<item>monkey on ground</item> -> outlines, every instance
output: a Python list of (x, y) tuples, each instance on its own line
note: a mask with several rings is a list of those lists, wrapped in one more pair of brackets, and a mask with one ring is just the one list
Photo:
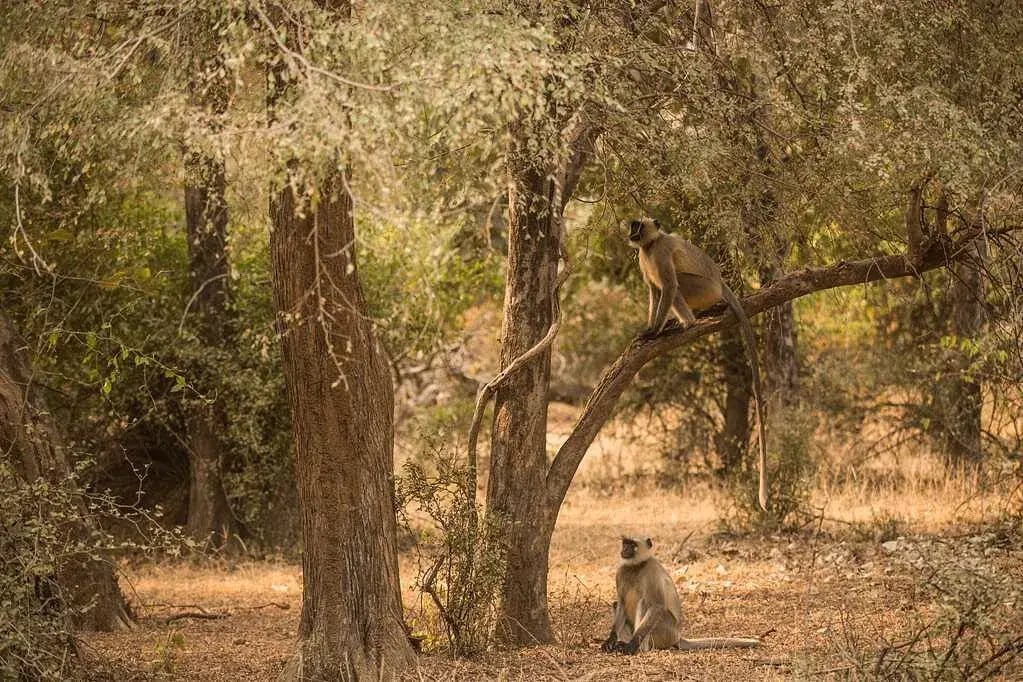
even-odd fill
[(739, 327), (749, 358), (758, 425), (759, 445), (759, 477), (758, 500), (762, 510), (767, 508), (766, 437), (761, 397), (762, 393), (756, 346), (751, 325), (741, 304), (723, 279), (719, 269), (712, 259), (696, 246), (677, 235), (662, 233), (658, 221), (648, 218), (630, 222), (629, 240), (631, 245), (639, 250), (639, 262), (642, 274), (649, 290), (648, 327), (642, 335), (648, 338), (659, 334), (667, 327), (669, 310), (683, 327), (696, 322), (694, 311), (703, 310), (724, 301), (738, 318)]
[(621, 561), (616, 574), (617, 600), (614, 605), (611, 633), (601, 647), (602, 651), (629, 654), (656, 649), (673, 649), (686, 650), (757, 647), (761, 641), (754, 638), (711, 638), (685, 639), (681, 637), (682, 616), (680, 599), (674, 583), (668, 573), (652, 554), (652, 540), (647, 537), (622, 537)]

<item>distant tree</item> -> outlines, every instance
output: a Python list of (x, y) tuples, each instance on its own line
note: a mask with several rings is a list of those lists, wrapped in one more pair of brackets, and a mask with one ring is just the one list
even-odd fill
[(984, 254), (986, 250), (983, 242), (977, 242), (968, 249), (965, 259), (949, 271), (953, 280), (948, 294), (951, 311), (951, 333), (955, 344), (942, 379), (936, 384), (934, 399), (938, 406), (948, 465), (953, 469), (975, 469), (983, 464), (982, 433), (982, 415), (984, 403), (981, 377), (971, 370), (970, 349), (981, 338), (985, 320), (985, 293)]
[[(0, 313), (0, 451), (16, 473), (28, 482), (41, 479), (56, 487), (69, 486), (72, 466), (61, 434), (45, 406), (31, 368), (28, 349), (7, 315)], [(39, 591), (40, 601), (50, 596), (61, 601), (60, 609), (68, 609), (76, 626), (85, 629), (110, 631), (131, 627), (134, 621), (118, 584), (111, 558), (92, 553), (74, 553), (67, 557), (57, 557), (52, 576), (38, 576), (41, 585), (52, 579), (58, 588), (52, 596), (46, 588)], [(70, 532), (88, 546), (95, 525), (84, 499), (75, 494), (77, 518), (70, 521)]]
[[(189, 262), (190, 297), (185, 315), (191, 315), (200, 345), (208, 353), (215, 353), (231, 343), (230, 280), (227, 241), (228, 216), (225, 162), (221, 153), (197, 145), (185, 145), (185, 209)], [(224, 489), (222, 470), (225, 453), (226, 414), (222, 402), (201, 400), (188, 404), (186, 422), (190, 477), (186, 530), (191, 537), (219, 548), (239, 529)], [(200, 10), (191, 15), (188, 27), (191, 66), (188, 86), (189, 102), (195, 114), (196, 126), (212, 135), (222, 126), (221, 120), (228, 107), (231, 77), (218, 46), (217, 12)], [(209, 390), (215, 386), (204, 371), (199, 377), (206, 380), (201, 388)]]

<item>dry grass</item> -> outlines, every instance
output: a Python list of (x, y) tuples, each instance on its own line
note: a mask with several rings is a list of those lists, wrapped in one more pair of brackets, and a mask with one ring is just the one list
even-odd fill
[[(695, 483), (678, 492), (656, 488), (649, 473), (657, 463), (653, 450), (614, 433), (596, 444), (563, 508), (552, 544), (550, 596), (558, 644), (519, 651), (497, 651), (475, 661), (454, 661), (441, 654), (425, 655), (409, 679), (596, 680), (645, 679), (742, 680), (804, 679), (845, 679), (851, 675), (849, 647), (875, 649), (902, 636), (935, 608), (908, 570), (880, 546), (894, 535), (952, 535), (1004, 513), (1008, 490), (979, 490), (975, 482), (940, 478), (935, 460), (924, 455), (872, 463), (856, 476), (825, 476), (813, 500), (824, 516), (792, 536), (730, 537), (719, 532), (718, 519), (725, 502), (719, 492)], [(284, 563), (144, 565), (130, 570), (141, 619), (141, 628), (129, 633), (87, 635), (84, 640), (94, 679), (272, 680), (293, 648), (300, 606), (301, 578), (299, 566)], [(638, 526), (654, 537), (659, 558), (673, 571), (687, 612), (687, 631), (693, 636), (766, 634), (766, 645), (756, 650), (694, 653), (658, 652), (633, 657), (603, 656), (597, 648), (607, 631), (619, 533)], [(191, 604), (228, 617), (222, 619), (165, 621), (170, 614), (194, 609)], [(623, 473), (639, 474), (627, 479), (631, 497), (606, 492), (607, 483)], [(557, 445), (570, 412), (556, 413), (551, 445)], [(403, 578), (408, 582), (415, 575), (410, 556), (401, 558)], [(420, 600), (406, 583), (406, 604), (414, 609)]]

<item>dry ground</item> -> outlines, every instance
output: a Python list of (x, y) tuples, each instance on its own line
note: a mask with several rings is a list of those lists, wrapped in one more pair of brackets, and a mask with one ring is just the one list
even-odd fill
[[(593, 680), (644, 679), (716, 680), (841, 679), (853, 677), (851, 651), (870, 657), (887, 642), (898, 641), (937, 608), (917, 585), (920, 577), (892, 552), (892, 536), (968, 538), (974, 525), (1005, 513), (1006, 491), (979, 494), (970, 482), (935, 481), (933, 461), (922, 457), (900, 463), (900, 476), (866, 475), (832, 490), (823, 485), (814, 498), (824, 518), (793, 535), (733, 538), (720, 532), (718, 517), (724, 503), (719, 493), (695, 485), (668, 493), (639, 476), (629, 488), (634, 501), (628, 509), (620, 496), (605, 493), (603, 482), (652, 464), (634, 456), (623, 462), (624, 443), (609, 435), (596, 444), (564, 506), (553, 541), (550, 580), (551, 604), (558, 644), (515, 652), (495, 652), (477, 661), (454, 661), (440, 654), (425, 656), (410, 679)], [(300, 610), (301, 574), (299, 565), (283, 562), (233, 563), (219, 562), (142, 565), (127, 570), (141, 626), (133, 632), (87, 635), (83, 641), (93, 679), (270, 680), (281, 669), (293, 646)], [(690, 636), (766, 635), (764, 647), (747, 652), (659, 652), (630, 657), (601, 655), (598, 642), (607, 634), (618, 540), (623, 517), (655, 538), (656, 552), (675, 577), (686, 609)], [(410, 557), (402, 557), (406, 605), (414, 608), (420, 600), (408, 585), (415, 575)], [(167, 619), (188, 611), (224, 617)], [(1001, 558), (1019, 575), (1020, 553)]]

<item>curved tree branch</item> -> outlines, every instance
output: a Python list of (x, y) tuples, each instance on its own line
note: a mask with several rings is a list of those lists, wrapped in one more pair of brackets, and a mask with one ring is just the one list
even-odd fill
[[(650, 361), (705, 336), (736, 325), (736, 318), (730, 312), (722, 316), (723, 305), (709, 310), (694, 324), (684, 329), (668, 332), (652, 339), (635, 338), (613, 364), (607, 369), (594, 389), (568, 438), (560, 448), (547, 474), (547, 490), (550, 514), (556, 517), (577, 469), (592, 442), (609, 419), (618, 400), (638, 372)], [(902, 254), (882, 256), (853, 261), (844, 261), (822, 268), (807, 268), (780, 278), (769, 286), (742, 300), (747, 315), (751, 317), (783, 303), (818, 291), (881, 280), (912, 276), (941, 267), (968, 256), (970, 243), (982, 234), (979, 230), (970, 230), (954, 242), (939, 235), (925, 245), (916, 259)]]

